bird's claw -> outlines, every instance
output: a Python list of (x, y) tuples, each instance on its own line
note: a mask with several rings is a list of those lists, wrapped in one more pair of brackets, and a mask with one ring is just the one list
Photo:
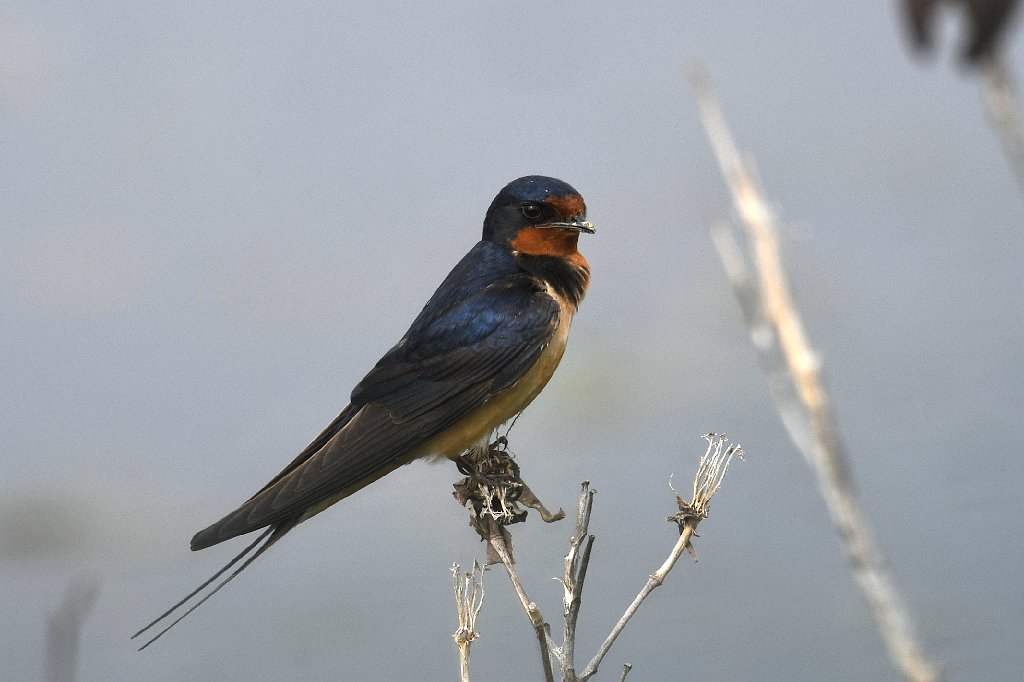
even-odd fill
[[(536, 510), (543, 520), (549, 523), (562, 519), (565, 515), (561, 508), (553, 514), (545, 507), (521, 478), (519, 466), (508, 449), (508, 440), (504, 437), (499, 437), (486, 448), (471, 450), (455, 460), (458, 470), (467, 477), (454, 485), (453, 496), (463, 505), (471, 509), (470, 523), (484, 540), (488, 540), (497, 530), (505, 541), (505, 545), (511, 550), (511, 538), (505, 527), (525, 520), (528, 513), (520, 504)], [(487, 563), (493, 563), (491, 553)]]

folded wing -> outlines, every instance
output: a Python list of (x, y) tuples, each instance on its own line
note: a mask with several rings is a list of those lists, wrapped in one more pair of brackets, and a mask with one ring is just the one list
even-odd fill
[(503, 277), (459, 301), (454, 301), (443, 285), (431, 300), (445, 300), (446, 307), (427, 305), (403, 339), (389, 351), (353, 391), (351, 404), (284, 470), (242, 506), (192, 538), (192, 549), (200, 549), (287, 519), (298, 521), (311, 515), (406, 463), (417, 447), (449, 427), (516, 383), (534, 364), (558, 326), (559, 305), (526, 274), (516, 272)]

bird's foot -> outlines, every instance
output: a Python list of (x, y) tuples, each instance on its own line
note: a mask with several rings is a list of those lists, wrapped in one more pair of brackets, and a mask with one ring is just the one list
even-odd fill
[[(520, 504), (536, 510), (545, 522), (552, 522), (565, 517), (563, 509), (551, 514), (521, 478), (520, 469), (508, 447), (506, 438), (498, 438), (487, 447), (472, 450), (455, 459), (458, 470), (467, 477), (454, 485), (453, 496), (463, 505), (471, 509), (470, 524), (486, 542), (496, 531), (500, 533), (511, 556), (511, 537), (505, 527), (525, 520), (528, 512)], [(490, 544), (487, 563), (498, 563), (498, 557), (492, 556)]]

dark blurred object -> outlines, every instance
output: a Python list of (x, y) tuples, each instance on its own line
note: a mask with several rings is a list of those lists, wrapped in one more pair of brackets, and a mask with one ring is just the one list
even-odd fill
[(0, 501), (0, 559), (30, 559), (46, 556), (56, 556), (86, 547), (91, 539), (89, 512), (86, 502), (62, 497), (58, 491), (34, 491), (34, 495), (19, 492), (13, 493), (5, 490)]
[(1000, 42), (1012, 21), (1018, 0), (904, 0), (907, 17), (915, 46), (920, 50), (932, 49), (937, 10), (943, 4), (963, 6), (970, 24), (969, 34), (963, 46), (961, 55), (964, 62), (974, 65), (996, 53)]
[(57, 609), (46, 618), (45, 662), (45, 682), (74, 682), (76, 674), (83, 622), (94, 604), (99, 590), (99, 583), (96, 579), (81, 580), (71, 584)]

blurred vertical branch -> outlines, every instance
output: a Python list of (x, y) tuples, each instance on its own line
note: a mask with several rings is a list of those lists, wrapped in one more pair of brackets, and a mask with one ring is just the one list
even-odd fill
[(46, 682), (73, 682), (76, 676), (82, 626), (85, 619), (95, 602), (99, 587), (98, 582), (94, 580), (71, 583), (58, 608), (46, 618), (45, 655), (44, 662)]
[(1024, 112), (1022, 112), (1019, 94), (1007, 64), (997, 56), (986, 60), (981, 67), (982, 90), (986, 113), (1002, 142), (1009, 161), (1013, 167), (1022, 192), (1024, 192)]
[[(704, 69), (696, 65), (687, 70), (700, 114), (744, 229), (751, 254), (747, 256), (724, 220), (712, 225), (712, 235), (742, 310), (785, 427), (814, 472), (851, 570), (868, 604), (891, 657), (906, 679), (921, 682), (937, 680), (937, 670), (925, 657), (912, 626), (912, 622), (872, 536), (866, 516), (856, 494), (845, 447), (838, 430), (837, 419), (822, 380), (820, 361), (808, 343), (799, 315), (794, 307), (780, 256), (777, 221), (761, 193), (754, 176), (739, 154)], [(757, 279), (751, 273), (750, 261)]]

